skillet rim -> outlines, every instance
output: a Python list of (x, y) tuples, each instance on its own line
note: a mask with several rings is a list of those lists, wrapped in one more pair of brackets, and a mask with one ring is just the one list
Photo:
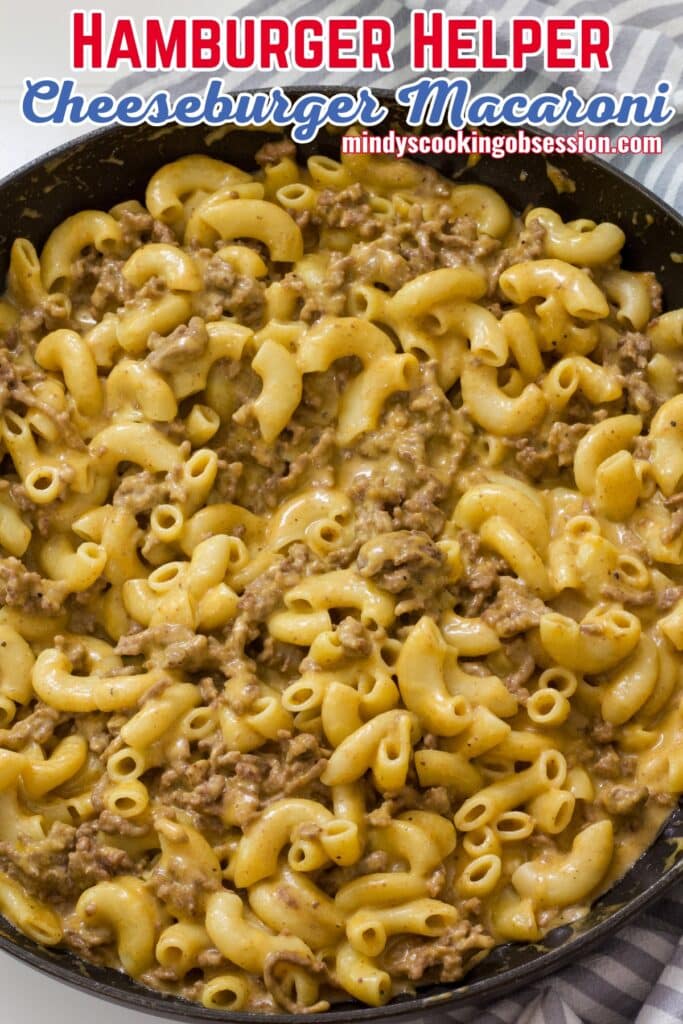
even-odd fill
[[(579, 925), (609, 905), (611, 895), (641, 874), (646, 860), (662, 854), (663, 874), (622, 904), (618, 904), (602, 918), (552, 948), (552, 936), (568, 927), (556, 928), (539, 943), (514, 943), (498, 947), (471, 975), (475, 980), (453, 985), (434, 985), (411, 998), (401, 998), (382, 1007), (369, 1007), (353, 1002), (321, 1014), (262, 1014), (237, 1011), (216, 1011), (144, 987), (111, 968), (97, 968), (68, 952), (40, 947), (0, 918), (0, 950), (55, 979), (88, 994), (142, 1013), (191, 1022), (232, 1021), (242, 1024), (318, 1024), (378, 1020), (416, 1021), (475, 1003), (483, 1005), (534, 982), (597, 947), (603, 939), (612, 934), (683, 879), (683, 804), (679, 802), (653, 843), (614, 886), (594, 903), (590, 913)], [(186, 127), (173, 123), (163, 126), (140, 125), (132, 127), (117, 124), (91, 130), (45, 152), (0, 179), (0, 204), (4, 192), (47, 166), (74, 157), (89, 144), (110, 138), (113, 144), (136, 132), (181, 131)], [(635, 192), (677, 229), (683, 232), (683, 215), (636, 180), (597, 156), (569, 154), (556, 158), (561, 163), (579, 161), (595, 166), (620, 186), (627, 196)], [(534, 950), (550, 944), (550, 948), (536, 954), (531, 960), (505, 968), (488, 977), (475, 977), (479, 971), (509, 950)], [(297, 86), (285, 87), (286, 95), (296, 97), (313, 91), (327, 95), (358, 88), (351, 83), (337, 87)], [(400, 121), (403, 111), (396, 106), (391, 90), (373, 88), (374, 95), (389, 108), (389, 117)], [(487, 131), (491, 135), (518, 130), (501, 125)], [(525, 127), (526, 134), (544, 137), (551, 133)], [(531, 154), (528, 159), (548, 160), (546, 156)], [(432, 164), (416, 155), (410, 159)], [(667, 843), (674, 844), (667, 852)]]

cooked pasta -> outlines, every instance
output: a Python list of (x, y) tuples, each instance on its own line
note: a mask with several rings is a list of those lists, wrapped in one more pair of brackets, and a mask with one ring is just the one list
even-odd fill
[(377, 1006), (427, 980), (456, 981), (501, 941), (536, 941), (552, 927), (578, 919), (650, 842), (683, 788), (681, 681), (683, 641), (683, 424), (681, 310), (662, 314), (657, 278), (620, 267), (623, 233), (614, 224), (564, 220), (545, 207), (516, 216), (498, 194), (480, 185), (451, 183), (424, 166), (372, 158), (298, 157), (287, 139), (261, 148), (253, 174), (208, 156), (186, 156), (154, 174), (145, 199), (76, 214), (54, 229), (39, 255), (25, 238), (14, 242), (0, 320), (0, 913), (32, 939), (123, 970), (142, 983), (219, 1010), (318, 1011), (348, 996)]

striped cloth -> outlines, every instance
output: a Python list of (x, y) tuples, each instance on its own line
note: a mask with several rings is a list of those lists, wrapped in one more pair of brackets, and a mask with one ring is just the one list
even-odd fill
[[(671, 81), (677, 116), (661, 133), (665, 152), (659, 157), (619, 156), (610, 161), (683, 212), (683, 4), (678, 0), (625, 0), (612, 4), (603, 0), (488, 0), (483, 11), (480, 2), (445, 0), (438, 5), (453, 15), (495, 15), (501, 29), (512, 16), (603, 15), (611, 17), (615, 29), (611, 71), (602, 73), (549, 75), (536, 59), (524, 74), (474, 72), (471, 77), (473, 95), (484, 91), (541, 93), (573, 84), (585, 97), (597, 91), (649, 91), (659, 80)], [(442, 1012), (442, 1019), (462, 1024), (594, 1024), (670, 1024), (683, 1021), (683, 885), (607, 943), (601, 951), (489, 1007)], [(421, 6), (418, 0), (333, 0), (324, 6), (325, 15), (371, 15), (392, 18), (396, 30), (395, 69), (377, 79), (377, 74), (286, 73), (276, 75), (229, 73), (223, 76), (226, 86), (234, 89), (265, 88), (270, 86), (364, 84), (391, 89), (416, 77), (409, 67), (408, 32), (411, 6)], [(130, 90), (145, 95), (164, 87), (174, 97), (183, 92), (201, 91), (210, 75), (169, 73), (135, 74), (120, 80), (114, 91), (119, 95)], [(270, 0), (255, 0), (230, 7), (230, 15), (287, 13), (290, 18), (321, 14), (321, 0), (296, 0), (283, 11), (275, 11)]]
[(582, 958), (576, 965), (566, 968), (518, 993), (485, 1008), (467, 1009), (443, 1013), (443, 1019), (463, 1024), (544, 1024), (672, 1024), (683, 1020), (683, 886), (679, 886), (669, 897), (660, 901), (647, 913), (636, 919), (635, 923), (623, 929), (597, 953)]
[[(611, 72), (553, 74), (543, 71), (541, 58), (532, 58), (525, 73), (477, 72), (470, 74), (473, 95), (489, 91), (501, 93), (525, 92), (532, 96), (572, 85), (586, 97), (596, 92), (649, 92), (661, 79), (672, 83), (671, 104), (678, 114), (660, 133), (665, 147), (661, 156), (617, 156), (606, 158), (678, 209), (683, 212), (683, 4), (680, 0), (625, 0), (612, 4), (605, 0), (488, 0), (483, 9), (479, 0), (444, 0), (436, 5), (453, 15), (487, 15), (497, 17), (502, 48), (509, 19), (516, 16), (610, 16), (614, 25)], [(223, 75), (227, 87), (241, 89), (304, 84), (317, 85), (363, 84), (390, 89), (418, 77), (409, 67), (409, 25), (411, 8), (425, 6), (418, 0), (330, 0), (324, 7), (324, 15), (384, 16), (395, 24), (394, 71), (381, 74), (365, 73), (277, 72), (277, 79), (263, 73), (234, 72)], [(119, 95), (130, 90), (144, 95), (163, 87), (174, 97), (183, 92), (201, 91), (211, 74), (135, 73), (120, 79), (114, 91)], [(231, 6), (230, 15), (287, 14), (291, 17), (320, 16), (321, 0), (292, 0), (285, 13), (274, 9), (270, 0), (249, 0)], [(635, 133), (629, 129), (600, 128), (601, 134)], [(654, 134), (654, 129), (643, 128), (635, 134)]]

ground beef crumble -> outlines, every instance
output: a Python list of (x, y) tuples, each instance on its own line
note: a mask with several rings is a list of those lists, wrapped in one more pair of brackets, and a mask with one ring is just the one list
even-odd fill
[[(334, 753), (320, 706), (289, 712), (266, 735), (246, 720), (265, 693), (277, 696), (303, 676), (359, 688), (359, 721), (370, 721), (364, 686), (379, 671), (401, 697), (395, 649), (424, 614), (440, 624), (456, 616), (477, 618), (497, 634), (496, 650), (480, 657), (444, 647), (444, 659), (457, 656), (474, 692), (485, 675), (499, 678), (517, 705), (511, 728), (542, 731), (527, 721), (527, 703), (548, 660), (537, 628), (550, 608), (575, 610), (573, 593), (543, 601), (472, 531), (455, 526), (457, 502), (470, 484), (510, 475), (517, 484), (533, 483), (551, 509), (565, 487), (577, 491), (573, 468), (577, 448), (591, 425), (628, 411), (642, 416), (645, 427), (630, 449), (639, 462), (654, 461), (657, 447), (646, 431), (660, 400), (649, 379), (653, 348), (648, 326), (626, 331), (612, 315), (586, 358), (607, 367), (624, 392), (611, 403), (595, 403), (581, 388), (534, 431), (492, 442), (463, 408), (459, 373), (426, 353), (472, 348), (455, 328), (438, 335), (426, 315), (406, 324), (393, 313), (392, 297), (419, 274), (462, 267), (485, 277), (477, 303), (499, 322), (511, 307), (498, 279), (512, 265), (545, 256), (543, 225), (514, 218), (502, 238), (488, 236), (480, 216), (460, 215), (453, 186), (427, 170), (412, 189), (393, 193), (357, 181), (335, 190), (315, 183), (310, 209), (285, 212), (302, 233), (304, 260), (279, 263), (263, 240), (234, 239), (260, 256), (259, 274), (241, 273), (220, 240), (186, 246), (202, 278), (201, 290), (188, 296), (186, 321), (148, 332), (142, 353), (124, 351), (117, 319), (171, 297), (167, 280), (153, 275), (136, 290), (123, 273), (129, 255), (149, 242), (181, 248), (182, 218), (167, 226), (134, 201), (114, 208), (121, 239), (104, 252), (85, 246), (54, 291), (30, 308), (9, 308), (0, 346), (0, 413), (27, 417), (38, 451), (51, 457), (56, 445), (96, 464), (102, 453), (76, 410), (63, 368), (47, 371), (32, 358), (44, 333), (61, 328), (79, 330), (92, 348), (104, 399), (109, 362), (132, 358), (173, 384), (175, 375), (196, 373), (203, 390), (178, 389), (176, 418), (153, 428), (180, 453), (170, 472), (152, 472), (134, 457), (97, 481), (107, 493), (92, 499), (65, 457), (60, 498), (43, 506), (31, 500), (23, 469), (5, 444), (0, 499), (30, 527), (33, 540), (22, 559), (0, 550), (0, 613), (8, 626), (22, 621), (36, 655), (44, 646), (64, 653), (79, 684), (106, 657), (102, 681), (155, 670), (157, 680), (137, 702), (113, 712), (58, 712), (36, 699), (3, 701), (0, 750), (49, 759), (66, 737), (82, 736), (85, 761), (76, 774), (42, 799), (28, 800), (26, 780), (2, 796), (27, 816), (27, 839), (0, 842), (0, 871), (67, 914), (64, 943), (98, 964), (117, 963), (112, 929), (74, 925), (73, 904), (88, 888), (126, 874), (142, 879), (160, 906), (160, 927), (179, 917), (201, 924), (211, 892), (234, 889), (230, 864), (241, 837), (271, 805), (288, 797), (316, 801), (334, 815), (351, 791), (322, 783)], [(218, 587), (235, 587), (231, 614), (212, 622), (197, 587), (183, 584), (178, 602), (135, 622), (113, 563), (82, 591), (50, 578), (43, 541), (58, 532), (79, 544), (94, 507), (128, 513), (130, 545), (142, 583), (158, 564), (191, 559), (191, 518), (203, 505), (241, 505), (226, 533), (247, 543), (252, 565), (228, 570)], [(305, 332), (323, 316), (371, 315), (393, 352), (412, 351), (417, 365), (403, 391), (383, 396), (370, 428), (345, 445), (335, 422), (366, 365), (358, 355), (340, 357), (319, 373), (303, 373), (297, 406), (276, 439), (265, 442), (253, 409), (264, 383), (250, 365), (272, 319), (297, 366)], [(595, 801), (578, 801), (571, 834), (558, 839), (537, 826), (522, 855), (545, 856), (568, 847), (574, 827), (612, 816), (618, 841), (643, 827), (653, 807), (665, 812), (674, 798), (643, 783), (639, 755), (623, 749), (621, 729), (590, 709), (590, 689), (610, 682), (605, 674), (583, 679), (572, 712), (580, 723), (565, 751), (569, 767), (583, 765), (595, 785)], [(416, 812), (438, 815), (446, 829), (464, 802), (459, 784), (419, 785), (418, 757), (412, 757), (402, 785), (380, 783), (375, 763), (352, 784), (363, 851), (351, 865), (326, 860), (308, 877), (327, 897), (364, 876), (404, 871), (411, 858), (374, 848), (376, 831)], [(461, 840), (424, 878), (426, 895), (454, 906), (456, 921), (437, 938), (393, 935), (376, 961), (406, 990), (411, 982), (455, 982), (494, 945), (480, 901), (459, 899), (457, 883), (464, 857)], [(271, 616), (286, 609), (286, 593), (303, 580), (342, 568), (394, 605), (394, 622), (378, 629), (357, 608), (324, 604), (338, 645), (333, 666), (309, 654), (309, 643), (277, 640)], [(195, 689), (196, 706), (172, 722), (146, 753), (141, 778), (151, 797), (150, 807), (131, 819), (109, 802), (109, 758), (128, 755), (125, 725), (177, 681)], [(325, 1010), (334, 974), (316, 957), (287, 953), (269, 958), (262, 980), (250, 979), (249, 1010)], [(652, 583), (638, 589), (615, 570), (599, 584), (599, 599), (642, 614), (645, 626), (683, 598), (676, 573), (657, 559), (633, 522), (618, 525), (620, 546), (639, 555), (651, 571)], [(338, 541), (315, 545), (304, 528), (289, 542), (273, 543), (271, 514), (293, 495), (341, 490), (348, 501)], [(200, 1000), (206, 979), (234, 969), (210, 943), (185, 977), (181, 968), (153, 966), (141, 980), (170, 993)], [(195, 827), (216, 852), (224, 876), (162, 853), (162, 837), (182, 825)], [(281, 138), (262, 145), (255, 156), (267, 196), (278, 174), (295, 175), (296, 146)], [(191, 451), (207, 446), (217, 453), (216, 480), (197, 502), (183, 475)], [(213, 322), (223, 319), (249, 328), (243, 356), (210, 362)], [(303, 968), (321, 984), (321, 1002), (306, 1008), (280, 982), (283, 963)], [(180, 538), (162, 545), (149, 523), (154, 508), (175, 503), (186, 520)], [(673, 546), (683, 535), (683, 493), (655, 497), (669, 516), (660, 541)], [(416, 753), (459, 751), (466, 736), (438, 736), (432, 724), (413, 739)], [(217, 414), (215, 434), (199, 441), (188, 420), (196, 404), (209, 404)], [(513, 394), (518, 382), (513, 356), (500, 369), (500, 384)], [(646, 281), (654, 316), (661, 311), (661, 290), (652, 274)], [(43, 399), (45, 381), (64, 389), (64, 404)], [(299, 835), (320, 843), (321, 827), (305, 821)], [(203, 190), (182, 198), (189, 218), (203, 199)], [(480, 766), (487, 779), (498, 770), (494, 748)], [(541, 347), (544, 374), (563, 355)], [(92, 341), (89, 328), (100, 323), (112, 339)], [(104, 406), (102, 423), (128, 415)], [(553, 925), (553, 911), (538, 912), (541, 929)], [(593, 513), (593, 495), (581, 494), (582, 510)], [(600, 285), (603, 267), (582, 271)], [(239, 719), (242, 734), (230, 740), (230, 723)], [(430, 346), (418, 343), (421, 330), (431, 331)]]
[(39, 573), (29, 571), (19, 559), (12, 556), (0, 559), (0, 604), (24, 609), (31, 612), (40, 611), (52, 616), (61, 610), (66, 593), (64, 583), (42, 578)]
[(381, 966), (392, 974), (418, 981), (426, 977), (443, 982), (453, 982), (462, 977), (475, 960), (494, 945), (494, 940), (481, 925), (464, 920), (451, 927), (439, 938), (430, 940), (401, 937), (391, 939), (381, 957)]
[(493, 627), (501, 637), (510, 637), (538, 626), (542, 615), (549, 611), (544, 602), (534, 595), (523, 581), (507, 576), (502, 576), (496, 598), (482, 614), (483, 620)]
[(187, 366), (204, 354), (208, 343), (208, 335), (204, 321), (199, 317), (192, 317), (187, 325), (181, 325), (166, 337), (162, 337), (155, 332), (150, 335), (148, 342), (149, 354), (146, 361), (155, 370), (169, 373)]
[(0, 843), (0, 867), (21, 882), (31, 894), (40, 899), (52, 902), (57, 894), (60, 902), (76, 898), (87, 888), (120, 875), (135, 873), (136, 865), (124, 850), (96, 841), (96, 826), (87, 823), (77, 828), (56, 821), (44, 840), (34, 840), (23, 852), (10, 843)]
[(296, 147), (291, 140), (284, 138), (283, 139), (266, 143), (256, 152), (254, 158), (257, 164), (263, 168), (275, 165), (284, 159), (294, 159), (296, 156)]

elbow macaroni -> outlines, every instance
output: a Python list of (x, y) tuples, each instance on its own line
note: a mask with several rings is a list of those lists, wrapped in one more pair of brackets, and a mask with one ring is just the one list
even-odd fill
[[(149, 985), (194, 998), (210, 1010), (322, 1011), (344, 994), (378, 1007), (406, 988), (401, 949), (417, 950), (431, 980), (440, 978), (440, 949), (464, 936), (462, 974), (499, 941), (538, 941), (547, 929), (580, 916), (650, 841), (683, 783), (681, 685), (683, 662), (683, 491), (682, 311), (660, 312), (656, 278), (621, 268), (622, 229), (534, 207), (520, 220), (492, 188), (449, 182), (414, 163), (363, 156), (312, 156), (302, 165), (287, 142), (263, 148), (253, 174), (211, 156), (184, 156), (153, 175), (144, 200), (76, 214), (54, 229), (39, 254), (26, 238), (14, 241), (0, 324), (9, 384), (0, 417), (6, 479), (0, 494), (0, 837), (10, 869), (0, 875), (0, 911), (14, 926), (44, 945), (99, 946), (101, 959)], [(85, 848), (108, 867), (101, 881), (66, 867), (60, 892), (43, 863), (75, 864)]]

